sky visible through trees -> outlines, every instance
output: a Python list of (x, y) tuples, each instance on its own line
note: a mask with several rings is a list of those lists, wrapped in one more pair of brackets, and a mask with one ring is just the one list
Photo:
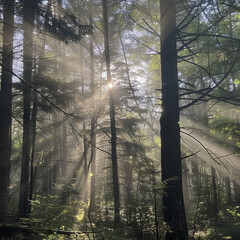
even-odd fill
[(135, 240), (240, 239), (239, 223), (240, 219), (240, 28), (240, 0), (127, 0), (37, 0), (2, 0), (0, 4), (0, 144), (0, 239), (106, 239)]

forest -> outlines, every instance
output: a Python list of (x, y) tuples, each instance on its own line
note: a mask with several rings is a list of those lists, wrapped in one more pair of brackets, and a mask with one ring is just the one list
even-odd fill
[(61, 239), (94, 240), (205, 240), (240, 240), (240, 0), (0, 0), (0, 228), (0, 240), (7, 240), (56, 240)]

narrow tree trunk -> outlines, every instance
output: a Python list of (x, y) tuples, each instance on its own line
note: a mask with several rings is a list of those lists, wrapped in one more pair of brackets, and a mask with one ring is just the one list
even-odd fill
[(232, 205), (232, 201), (231, 188), (230, 178), (227, 176), (225, 179), (226, 189), (227, 201), (227, 205), (230, 206)]
[(67, 144), (68, 140), (67, 125), (66, 119), (63, 118), (62, 129), (62, 136), (60, 138), (60, 144), (61, 168), (61, 174), (60, 172), (61, 179), (60, 183), (61, 182), (63, 186), (63, 189), (61, 199), (61, 203), (63, 204), (67, 204), (69, 201), (69, 188), (68, 183), (67, 185), (69, 179), (68, 176), (68, 167), (66, 163), (67, 159), (68, 159)]
[[(22, 157), (21, 178), (20, 185), (19, 206), (18, 213), (21, 218), (27, 217), (29, 200), (29, 174), (30, 152), (30, 119), (31, 91), (28, 86), (24, 85), (23, 88), (23, 136)], [(24, 50), (23, 57), (23, 79), (30, 84), (32, 76), (32, 64), (33, 42), (33, 34), (35, 11), (36, 5), (36, 1), (24, 0), (23, 3), (23, 19), (24, 37), (23, 52)]]
[[(120, 205), (119, 186), (118, 173), (117, 158), (116, 141), (116, 137), (115, 116), (114, 101), (114, 97), (113, 93), (114, 91), (113, 87), (110, 87), (109, 88), (109, 95), (110, 113), (111, 129), (111, 133), (112, 165), (113, 184), (114, 200), (114, 221), (116, 224), (120, 222)], [(112, 84), (110, 66), (110, 62), (109, 43), (108, 22), (107, 4), (107, 0), (102, 0), (103, 11), (104, 31), (104, 32), (105, 53), (107, 72), (107, 79), (109, 86), (113, 85)]]
[[(82, 193), (84, 202), (87, 203), (88, 199), (88, 175), (89, 171), (88, 166), (88, 150), (89, 146), (86, 140), (87, 139), (87, 135), (85, 132), (86, 128), (85, 119), (83, 119), (83, 126), (82, 126), (84, 134), (83, 145), (83, 158), (84, 178), (83, 187), (83, 191)], [(84, 78), (85, 80), (83, 65), (83, 58), (81, 58), (80, 60), (80, 64), (81, 82), (81, 93), (84, 97), (85, 93), (85, 85)], [(80, 55), (83, 56), (83, 48), (84, 47), (80, 46)]]
[(96, 123), (95, 116), (93, 116), (91, 120), (91, 144), (92, 142), (91, 149), (91, 160), (90, 158), (91, 166), (91, 213), (94, 213), (96, 209), (96, 173), (96, 147), (95, 149), (96, 141)]
[[(61, 163), (60, 150), (60, 139), (61, 137), (59, 133), (59, 127), (58, 123), (55, 123), (53, 127), (53, 135), (54, 133), (53, 140), (53, 153), (51, 158), (52, 160), (52, 168), (49, 170), (52, 171), (52, 183), (54, 187), (57, 183), (57, 180), (60, 176), (60, 167)], [(59, 119), (60, 117), (58, 113), (53, 113), (54, 119)], [(52, 194), (57, 194), (55, 187), (54, 188), (54, 191), (53, 189)], [(58, 193), (59, 195), (59, 192)]]
[(200, 173), (199, 164), (197, 162), (193, 160), (191, 165), (192, 167), (192, 181), (193, 185), (196, 189), (199, 188), (200, 184)]
[[(94, 112), (91, 118), (91, 156), (90, 160), (91, 166), (91, 210), (90, 208), (91, 213), (94, 213), (96, 209), (96, 191), (95, 187), (96, 183), (96, 136), (96, 122), (97, 120), (95, 112), (95, 77), (94, 56), (93, 35), (91, 35), (90, 38), (90, 80), (91, 96), (93, 100), (93, 112)], [(93, 3), (91, 1), (90, 6), (90, 12), (89, 16), (90, 20), (90, 25), (94, 24), (93, 23), (92, 10), (92, 5)]]
[(49, 165), (50, 165), (48, 161), (45, 159), (42, 161), (45, 163), (41, 166), (42, 170), (42, 193), (44, 196), (48, 196), (50, 193), (49, 183), (51, 180), (49, 178), (49, 173), (50, 169)]
[(204, 171), (204, 186), (203, 191), (204, 191), (203, 193), (205, 197), (206, 195), (206, 214), (209, 220), (210, 225), (212, 225), (212, 215), (211, 198), (211, 194), (209, 184), (209, 178), (208, 180), (209, 176), (206, 173), (206, 171)]
[(216, 175), (216, 171), (214, 167), (211, 167), (212, 181), (212, 211), (215, 225), (216, 224), (218, 223), (218, 201), (217, 192)]
[(15, 0), (3, 0), (3, 32), (2, 39), (3, 43), (2, 50), (2, 69), (1, 84), (0, 107), (0, 111), (1, 115), (0, 120), (0, 180), (0, 222), (4, 222), (5, 220), (8, 201), (10, 180), (10, 171), (11, 149), (11, 130), (12, 96), (12, 74), (11, 74), (13, 63), (13, 47), (14, 25), (14, 8)]
[(68, 167), (66, 162), (68, 158), (67, 146), (68, 140), (67, 123), (66, 118), (65, 120), (63, 115), (63, 122), (61, 127), (62, 129), (62, 137), (60, 134), (60, 147), (61, 165), (60, 169), (61, 167), (60, 177), (63, 179), (65, 179), (65, 184), (68, 176)]
[(183, 198), (182, 179), (181, 157), (180, 142), (179, 114), (178, 95), (178, 78), (177, 61), (176, 38), (176, 1), (172, 0), (160, 0), (161, 16), (161, 60), (162, 82), (162, 114), (160, 122), (161, 124), (161, 153), (162, 175), (162, 180), (166, 185), (165, 194), (163, 194), (163, 209), (164, 221), (168, 224), (169, 230), (166, 234), (166, 239), (187, 239), (187, 231), (186, 221)]
[(234, 200), (236, 205), (240, 205), (240, 185), (236, 182), (234, 180), (233, 184), (234, 194)]
[(156, 240), (159, 240), (159, 229), (158, 216), (158, 212), (157, 205), (158, 207), (157, 200), (157, 190), (156, 177), (155, 168), (153, 165), (153, 177), (152, 175), (153, 183), (153, 189), (154, 205), (154, 214), (155, 222), (156, 236)]
[[(34, 168), (35, 151), (36, 141), (36, 135), (37, 131), (36, 129), (37, 123), (38, 103), (38, 95), (36, 91), (34, 91), (33, 94), (33, 106), (31, 118), (31, 127), (32, 131), (31, 136), (31, 158), (30, 177), (30, 187), (29, 200), (30, 200), (28, 213), (30, 216), (32, 208), (32, 204), (34, 189), (35, 182), (36, 178), (37, 169), (36, 165)], [(41, 49), (39, 54), (39, 58), (38, 69), (37, 68), (37, 63), (35, 62), (34, 77), (34, 81), (36, 81), (37, 76), (41, 76), (42, 70), (43, 72), (42, 60), (45, 54), (45, 37), (44, 35), (44, 39), (41, 45)], [(35, 51), (35, 60), (36, 62), (37, 57)]]
[(182, 176), (183, 186), (183, 193), (185, 205), (185, 213), (188, 217), (190, 210), (190, 202), (189, 191), (188, 180), (189, 176), (188, 173), (188, 169), (186, 161), (184, 161), (182, 165), (183, 173), (182, 171), (183, 177)]
[(34, 168), (34, 163), (35, 149), (36, 131), (37, 112), (38, 107), (37, 104), (37, 94), (35, 91), (34, 94), (33, 106), (31, 122), (32, 128), (32, 140), (31, 147), (32, 145), (31, 154), (31, 159), (30, 176), (30, 184), (29, 201), (30, 201), (29, 205), (28, 214), (31, 214), (31, 209), (32, 205), (31, 202), (33, 199), (33, 195), (34, 189), (36, 168)]

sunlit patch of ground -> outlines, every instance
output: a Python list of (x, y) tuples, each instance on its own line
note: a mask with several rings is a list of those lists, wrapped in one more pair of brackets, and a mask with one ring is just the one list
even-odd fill
[[(204, 231), (198, 231), (194, 234), (194, 238), (192, 238), (190, 239), (205, 240), (228, 240), (226, 239), (233, 240), (239, 240), (240, 238), (240, 228), (236, 227), (218, 227), (214, 228), (210, 228)], [(191, 230), (189, 233), (190, 238), (191, 237), (192, 237), (193, 234)]]

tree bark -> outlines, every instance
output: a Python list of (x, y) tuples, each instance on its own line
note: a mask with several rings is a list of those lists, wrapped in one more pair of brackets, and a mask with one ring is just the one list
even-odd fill
[(232, 204), (232, 199), (231, 188), (231, 184), (230, 179), (227, 175), (227, 177), (225, 177), (226, 192), (227, 202), (227, 206), (231, 206)]
[(96, 209), (96, 147), (95, 149), (96, 143), (96, 119), (94, 115), (91, 120), (91, 144), (92, 142), (91, 149), (91, 157), (90, 161), (91, 165), (91, 202), (91, 213), (94, 213)]
[[(114, 97), (113, 93), (114, 91), (113, 87), (109, 87), (109, 100), (110, 110), (111, 132), (111, 142), (112, 164), (113, 185), (114, 203), (114, 221), (116, 224), (120, 222), (120, 201), (118, 173), (117, 158), (116, 139), (117, 139), (116, 135), (115, 118)], [(109, 43), (108, 22), (107, 4), (107, 0), (102, 0), (103, 11), (104, 31), (105, 54), (107, 73), (107, 78), (108, 84), (112, 84), (111, 74), (110, 67), (110, 62)]]
[(215, 168), (211, 166), (211, 170), (212, 184), (212, 210), (214, 223), (217, 224), (218, 222), (218, 204), (217, 189), (216, 176), (216, 172)]
[[(33, 197), (36, 178), (38, 167), (34, 167), (35, 155), (36, 140), (37, 130), (36, 128), (37, 126), (38, 103), (38, 96), (37, 91), (33, 92), (33, 104), (31, 116), (31, 132), (32, 130), (31, 137), (31, 157), (30, 176), (30, 185), (29, 200), (30, 200), (28, 213), (29, 215), (31, 214)], [(43, 62), (42, 60), (45, 54), (45, 37), (44, 35), (44, 39), (41, 44), (41, 49), (40, 49), (38, 66), (37, 68), (37, 63), (35, 62), (34, 71), (34, 80), (35, 82), (37, 77), (42, 75), (43, 67)], [(35, 61), (36, 61), (37, 57), (35, 51)]]
[[(94, 52), (93, 35), (91, 35), (90, 38), (90, 84), (91, 96), (93, 100), (93, 110), (94, 114), (91, 118), (91, 157), (90, 159), (91, 167), (91, 210), (90, 208), (91, 213), (94, 213), (96, 209), (96, 181), (96, 130), (96, 124), (97, 118), (95, 112), (95, 107), (96, 109), (95, 102), (95, 75), (94, 56)], [(91, 1), (90, 6), (90, 12), (89, 16), (90, 24), (91, 26), (93, 23), (92, 10), (93, 4)]]
[(1, 84), (0, 107), (0, 111), (1, 115), (0, 122), (0, 182), (0, 222), (4, 222), (5, 220), (8, 201), (10, 180), (10, 172), (11, 150), (11, 130), (12, 96), (12, 76), (11, 72), (13, 67), (13, 48), (14, 26), (14, 8), (15, 0), (3, 0), (3, 31), (2, 62), (2, 69)]
[(32, 207), (32, 203), (31, 202), (33, 199), (34, 187), (35, 183), (36, 171), (36, 167), (34, 167), (34, 162), (36, 137), (36, 133), (37, 113), (38, 109), (37, 100), (37, 94), (38, 93), (34, 92), (34, 96), (32, 113), (31, 122), (32, 135), (31, 144), (31, 158), (30, 177), (30, 183), (29, 198), (30, 202), (29, 203), (28, 214), (31, 214)]
[(234, 195), (234, 200), (236, 205), (240, 205), (240, 186), (237, 182), (233, 181)]
[[(30, 110), (31, 104), (31, 89), (27, 85), (23, 85), (23, 135), (22, 158), (21, 177), (20, 184), (19, 207), (18, 211), (19, 217), (23, 218), (27, 217), (28, 213), (29, 197), (29, 174), (30, 152), (30, 120), (31, 108)], [(28, 0), (23, 0), (23, 25), (24, 31), (23, 36), (24, 34), (23, 53), (23, 78), (27, 83), (31, 83), (32, 77), (32, 66), (33, 44), (33, 35), (34, 21), (35, 15), (36, 1)]]
[(185, 207), (185, 212), (186, 216), (188, 216), (190, 212), (190, 198), (189, 194), (190, 190), (189, 192), (188, 177), (189, 179), (188, 172), (188, 167), (186, 162), (185, 160), (182, 164), (182, 170), (183, 168), (182, 174), (183, 188), (183, 192)]
[(186, 221), (183, 198), (182, 179), (181, 157), (180, 140), (179, 115), (178, 90), (178, 76), (177, 61), (176, 38), (176, 0), (160, 0), (161, 30), (161, 62), (162, 84), (162, 113), (160, 121), (161, 125), (161, 153), (162, 175), (162, 180), (166, 185), (165, 194), (163, 194), (163, 210), (164, 220), (167, 224), (169, 229), (166, 234), (165, 239), (186, 239), (188, 235)]

